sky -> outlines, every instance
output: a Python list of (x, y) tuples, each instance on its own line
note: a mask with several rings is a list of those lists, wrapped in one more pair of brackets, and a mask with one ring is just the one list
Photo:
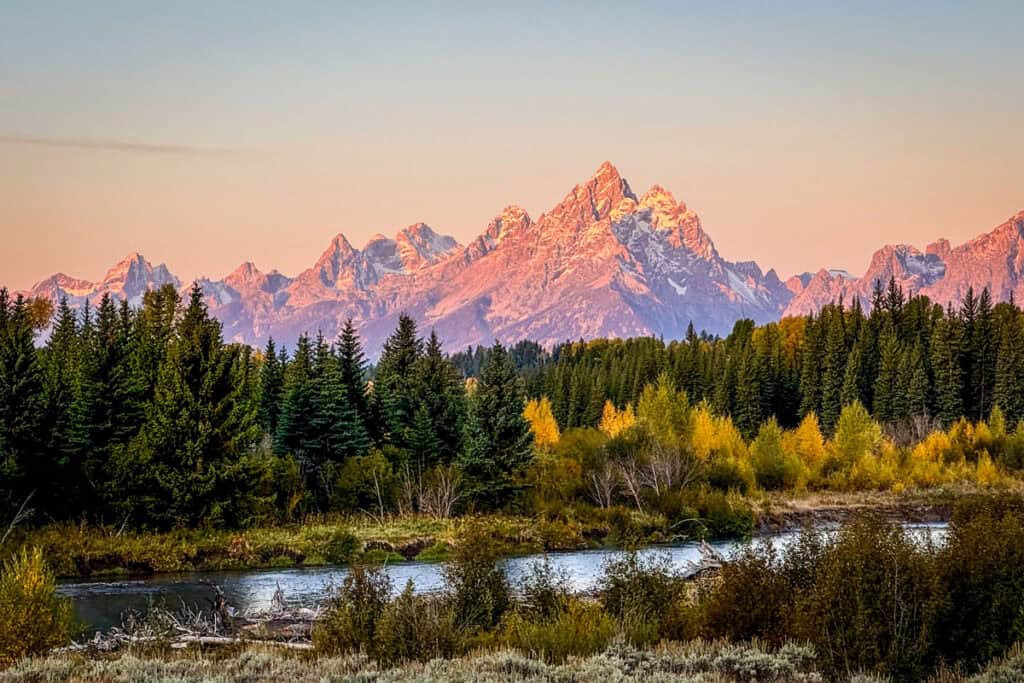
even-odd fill
[(536, 217), (609, 159), (638, 193), (658, 182), (695, 210), (723, 256), (775, 268), (782, 277), (827, 266), (862, 274), (873, 251), (887, 242), (923, 245), (944, 236), (956, 244), (995, 227), (1024, 206), (1024, 40), (1024, 2), (754, 2), (418, 3), (266, 2), (61, 2), (6, 0), (0, 4), (0, 284), (18, 289), (58, 271), (93, 280), (127, 253), (138, 251), (184, 278), (223, 276), (245, 260), (292, 275), (311, 265), (338, 231), (358, 246), (374, 233), (390, 234), (419, 220), (466, 243), (508, 204), (520, 204)]

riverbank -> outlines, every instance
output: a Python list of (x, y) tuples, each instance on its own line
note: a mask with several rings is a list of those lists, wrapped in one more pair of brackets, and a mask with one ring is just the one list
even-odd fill
[[(946, 666), (976, 673), (1005, 653), (1019, 660), (1014, 624), (1022, 609), (1013, 587), (1021, 584), (1024, 504), (1019, 495), (964, 496), (957, 500), (953, 525), (938, 544), (922, 540), (914, 525), (894, 524), (878, 514), (858, 517), (827, 534), (815, 529), (769, 536), (764, 543), (745, 545), (695, 582), (676, 556), (682, 545), (636, 553), (602, 550), (499, 561), (499, 550), (484, 526), (476, 524), (459, 541), (433, 590), (419, 591), (421, 576), (395, 577), (390, 570), (442, 568), (422, 562), (324, 571), (345, 576), (316, 604), (294, 599), (276, 577), (242, 576), (239, 584), (249, 595), (273, 590), (268, 606), (255, 610), (207, 582), (202, 588), (216, 596), (209, 611), (190, 608), (184, 599), (177, 613), (158, 607), (136, 612), (98, 638), (72, 643), (44, 657), (15, 663), (10, 680), (280, 680), (362, 679), (384, 681), (592, 680), (606, 676), (616, 680), (798, 681), (845, 680), (851, 670), (885, 673), (894, 681), (926, 680)], [(121, 592), (149, 582), (93, 582), (106, 605)], [(590, 590), (579, 591), (579, 558), (600, 568)], [(1021, 661), (999, 663), (992, 680), (1015, 680)], [(777, 659), (802, 648), (798, 667)], [(316, 573), (285, 571), (283, 577)]]
[(726, 497), (702, 514), (706, 518), (675, 525), (663, 516), (623, 508), (599, 509), (576, 509), (558, 518), (493, 515), (440, 519), (421, 516), (406, 516), (378, 520), (365, 516), (314, 518), (299, 524), (232, 531), (205, 529), (141, 532), (81, 524), (56, 524), (17, 531), (11, 544), (41, 548), (57, 577), (83, 579), (177, 573), (343, 565), (359, 559), (368, 562), (415, 560), (444, 561), (468, 525), (482, 527), (500, 546), (503, 555), (655, 544), (698, 538), (717, 539), (796, 529), (806, 524), (839, 523), (864, 510), (877, 510), (895, 519), (914, 522), (945, 521), (955, 499), (972, 493), (965, 490), (929, 492), (866, 492), (848, 493), (808, 492), (801, 495), (765, 495), (755, 498)]

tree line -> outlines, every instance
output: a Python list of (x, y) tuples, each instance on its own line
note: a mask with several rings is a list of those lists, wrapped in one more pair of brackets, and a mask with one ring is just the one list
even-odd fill
[[(1011, 426), (1024, 417), (1024, 319), (1015, 301), (993, 304), (989, 291), (968, 289), (959, 308), (938, 305), (922, 295), (907, 296), (893, 279), (886, 288), (877, 282), (868, 312), (856, 298), (848, 307), (841, 301), (826, 306), (816, 314), (791, 318), (759, 326), (742, 319), (725, 339), (698, 333), (691, 324), (682, 339), (666, 342), (658, 338), (606, 339), (559, 344), (548, 353), (527, 341), (511, 348), (532, 399), (547, 395), (560, 428), (598, 426), (606, 398), (620, 408), (636, 403), (645, 387), (665, 372), (693, 403), (707, 402), (717, 414), (730, 416), (745, 438), (753, 438), (761, 424), (773, 416), (784, 427), (794, 427), (810, 413), (816, 414), (826, 435), (833, 431), (843, 407), (859, 401), (891, 433), (910, 440), (937, 426), (947, 427), (961, 416), (974, 421), (985, 420), (997, 405)], [(469, 374), (486, 361), (487, 348), (475, 348), (454, 355), (453, 361)]]
[(209, 315), (201, 289), (195, 285), (184, 302), (171, 286), (147, 292), (137, 310), (106, 295), (95, 309), (87, 306), (78, 314), (62, 301), (52, 318), (52, 330), (44, 345), (36, 346), (36, 334), (51, 321), (34, 303), (0, 290), (0, 493), (12, 510), (28, 500), (47, 519), (80, 518), (157, 528), (200, 525), (241, 526), (333, 508), (373, 508), (397, 497), (395, 473), (401, 469), (419, 484), (419, 495), (411, 494), (410, 506), (454, 506), (455, 500), (481, 508), (503, 505), (514, 491), (516, 476), (532, 455), (532, 438), (522, 412), (525, 393), (509, 356), (499, 343), (491, 348), (478, 380), (469, 385), (443, 352), (436, 334), (421, 340), (411, 318), (402, 316), (368, 383), (366, 355), (350, 320), (336, 341), (302, 335), (290, 357), (271, 340), (262, 352), (223, 340), (220, 323)]
[[(351, 320), (336, 339), (303, 335), (289, 353), (270, 340), (263, 350), (224, 341), (220, 323), (210, 316), (198, 285), (183, 300), (171, 286), (147, 292), (136, 310), (109, 297), (76, 313), (63, 301), (55, 311), (0, 290), (0, 497), (13, 510), (28, 500), (47, 519), (85, 519), (144, 527), (243, 526), (327, 511), (414, 512), (448, 515), (457, 510), (529, 507), (528, 489), (546, 489), (548, 498), (566, 499), (566, 482), (574, 478), (603, 508), (625, 495), (643, 508), (640, 483), (650, 480), (659, 500), (666, 482), (678, 489), (690, 475), (723, 489), (773, 486), (772, 469), (797, 452), (786, 444), (779, 457), (753, 456), (776, 451), (784, 429), (841, 444), (837, 429), (844, 411), (867, 432), (873, 417), (893, 444), (909, 446), (963, 418), (1014, 425), (1024, 417), (1024, 317), (1014, 301), (993, 305), (989, 293), (968, 291), (960, 308), (938, 306), (922, 296), (906, 296), (893, 280), (887, 288), (876, 286), (870, 311), (838, 302), (814, 314), (760, 326), (743, 319), (725, 339), (696, 333), (692, 325), (678, 342), (644, 338), (567, 343), (548, 350), (529, 340), (507, 348), (499, 343), (447, 356), (437, 335), (421, 336), (413, 320), (404, 314), (372, 368)], [(784, 472), (776, 478), (784, 483), (816, 479)], [(50, 330), (44, 345), (37, 344), (42, 329)], [(697, 457), (699, 469), (680, 467)], [(826, 471), (818, 479), (837, 481)]]

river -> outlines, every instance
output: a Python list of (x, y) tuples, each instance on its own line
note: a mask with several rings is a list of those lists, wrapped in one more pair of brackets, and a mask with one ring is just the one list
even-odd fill
[[(183, 605), (204, 609), (209, 608), (213, 594), (210, 584), (220, 585), (229, 604), (241, 611), (266, 609), (279, 587), (290, 603), (312, 606), (322, 601), (332, 586), (339, 586), (348, 571), (343, 565), (311, 568), (273, 569), (175, 574), (160, 574), (145, 578), (111, 581), (68, 581), (59, 583), (58, 591), (71, 599), (76, 616), (89, 633), (120, 625), (123, 613), (130, 610), (142, 613), (154, 604), (176, 609)], [(565, 571), (575, 591), (585, 591), (595, 587), (607, 560), (624, 552), (618, 549), (596, 549), (552, 553), (548, 555), (554, 568)], [(441, 589), (443, 564), (411, 561), (388, 564), (386, 568), (396, 590), (401, 590), (409, 580), (413, 580), (417, 592), (432, 592)], [(641, 556), (666, 554), (674, 566), (683, 569), (700, 560), (699, 543), (686, 543), (647, 547), (640, 551)], [(529, 555), (503, 559), (510, 579), (516, 581), (543, 555)], [(945, 523), (905, 525), (913, 532), (940, 541), (945, 532)], [(777, 549), (783, 550), (798, 536), (798, 532), (785, 532), (755, 538), (767, 540)], [(749, 541), (728, 540), (710, 543), (712, 548), (727, 557)]]

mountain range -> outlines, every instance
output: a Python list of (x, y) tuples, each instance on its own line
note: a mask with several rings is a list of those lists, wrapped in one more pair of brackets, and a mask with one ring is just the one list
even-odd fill
[[(573, 187), (556, 206), (534, 219), (518, 205), (505, 207), (469, 245), (462, 245), (421, 222), (404, 228), (392, 238), (377, 234), (359, 249), (338, 233), (313, 265), (293, 278), (246, 262), (221, 279), (200, 279), (211, 313), (223, 322), (225, 339), (262, 346), (269, 336), (290, 347), (303, 331), (333, 337), (348, 317), (355, 321), (372, 356), (377, 353), (402, 312), (407, 312), (425, 329), (434, 328), (451, 351), (470, 345), (529, 338), (546, 345), (569, 339), (650, 335), (679, 338), (691, 321), (697, 329), (724, 335), (742, 317), (762, 323), (812, 311), (841, 298), (848, 303), (858, 296), (867, 307), (875, 282), (895, 278), (907, 292), (922, 293), (941, 303), (957, 303), (969, 288), (989, 287), (996, 301), (1024, 295), (1024, 211), (991, 231), (956, 247), (941, 239), (921, 251), (910, 245), (887, 245), (876, 252), (863, 276), (825, 269), (781, 280), (773, 269), (764, 273), (754, 261), (730, 262), (719, 254), (696, 213), (658, 184), (638, 196), (614, 166), (605, 161), (589, 179)], [(73, 306), (98, 302), (105, 292), (138, 306), (146, 290), (169, 284), (181, 289), (189, 288), (164, 265), (154, 266), (140, 254), (131, 254), (94, 283), (57, 273), (24, 294), (56, 301), (65, 296)]]

